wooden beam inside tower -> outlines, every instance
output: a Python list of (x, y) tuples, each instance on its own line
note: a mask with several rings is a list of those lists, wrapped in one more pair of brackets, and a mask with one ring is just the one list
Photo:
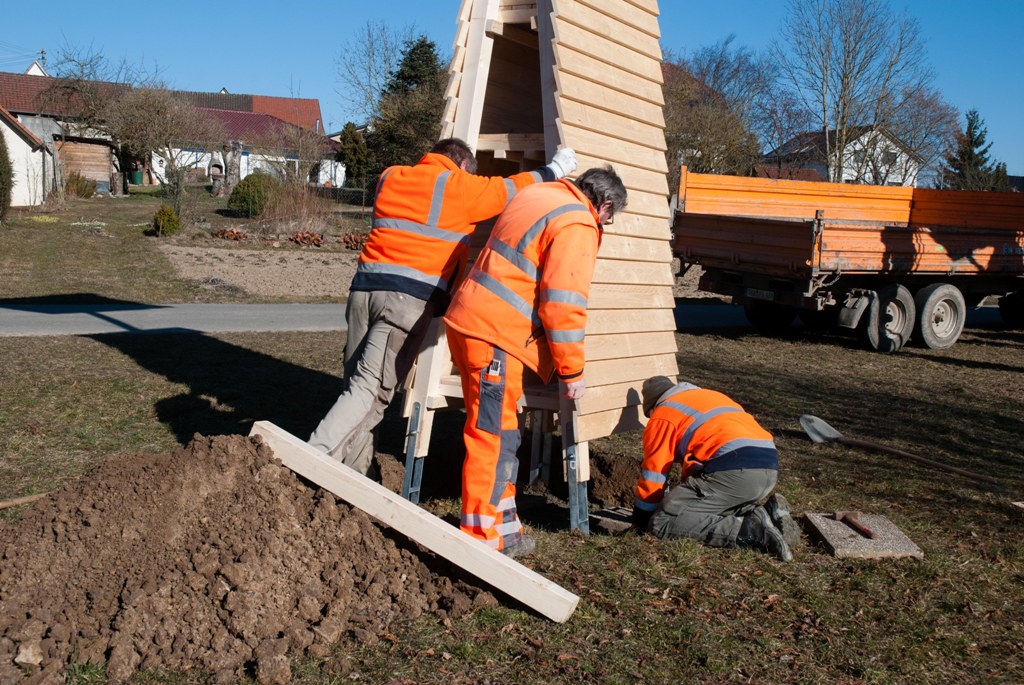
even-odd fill
[(611, 164), (623, 179), (629, 194), (629, 206), (605, 230), (590, 295), (586, 341), (586, 394), (579, 404), (578, 441), (583, 442), (643, 426), (640, 389), (644, 380), (654, 374), (677, 375), (670, 224), (657, 0), (463, 0), (459, 13), (442, 137), (460, 137), (476, 150), (480, 173), (506, 175), (542, 166), (560, 146), (573, 147), (580, 162), (578, 173), (590, 167)]

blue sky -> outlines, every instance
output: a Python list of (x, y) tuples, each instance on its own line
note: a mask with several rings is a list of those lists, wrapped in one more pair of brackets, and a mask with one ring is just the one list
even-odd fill
[[(327, 128), (337, 130), (354, 114), (337, 91), (342, 87), (337, 75), (343, 45), (353, 44), (353, 35), (368, 22), (385, 21), (404, 29), (411, 25), (434, 40), (445, 53), (450, 52), (459, 0), (397, 0), (322, 2), (252, 0), (246, 3), (181, 0), (175, 3), (146, 2), (123, 5), (85, 5), (64, 0), (50, 0), (43, 20), (38, 5), (26, 2), (6, 3), (0, 37), (0, 71), (23, 71), (42, 48), (53, 58), (64, 43), (101, 52), (110, 59), (159, 68), (163, 79), (173, 88), (216, 91), (225, 86), (230, 92), (319, 98)], [(976, 107), (987, 125), (992, 157), (1006, 162), (1010, 174), (1024, 175), (1024, 95), (1020, 53), (1024, 35), (1024, 0), (890, 0), (893, 8), (907, 11), (920, 22), (937, 85), (947, 100), (963, 111)], [(696, 49), (735, 34), (735, 44), (761, 50), (778, 31), (787, 6), (783, 0), (661, 0), (661, 37), (665, 48), (677, 52)]]

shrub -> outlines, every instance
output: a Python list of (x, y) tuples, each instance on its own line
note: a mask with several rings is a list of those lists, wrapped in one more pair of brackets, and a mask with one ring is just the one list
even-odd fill
[(178, 215), (171, 206), (165, 203), (161, 205), (154, 216), (153, 223), (153, 231), (156, 236), (172, 235), (180, 229), (181, 223)]
[(10, 208), (13, 184), (14, 180), (14, 173), (4, 137), (0, 132), (0, 223), (4, 220)]
[(228, 208), (238, 216), (247, 217), (256, 217), (262, 213), (270, 197), (280, 185), (277, 179), (267, 174), (261, 173), (255, 173), (247, 176), (236, 185), (228, 200)]
[(65, 183), (65, 194), (70, 197), (89, 198), (95, 194), (96, 188), (96, 182), (85, 178), (78, 172), (72, 172), (68, 173)]

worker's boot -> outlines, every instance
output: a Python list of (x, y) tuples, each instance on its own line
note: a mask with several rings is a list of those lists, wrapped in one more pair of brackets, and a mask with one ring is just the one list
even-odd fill
[(535, 543), (534, 538), (527, 536), (522, 536), (519, 542), (503, 549), (502, 553), (513, 559), (519, 558), (531, 555), (535, 550)]
[(788, 502), (784, 496), (775, 492), (767, 501), (764, 506), (776, 528), (780, 530), (788, 546), (792, 547), (796, 545), (800, 538), (800, 531), (798, 525), (791, 515)]
[(741, 547), (758, 549), (769, 553), (783, 561), (787, 562), (792, 561), (793, 556), (780, 530), (773, 524), (770, 516), (764, 507), (758, 506), (744, 517), (737, 539), (737, 546)]

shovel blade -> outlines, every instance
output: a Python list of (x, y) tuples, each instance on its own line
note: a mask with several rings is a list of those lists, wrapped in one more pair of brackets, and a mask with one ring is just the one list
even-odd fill
[(802, 415), (799, 419), (800, 424), (812, 441), (816, 443), (833, 442), (842, 439), (843, 435), (826, 422), (818, 417), (811, 415)]

